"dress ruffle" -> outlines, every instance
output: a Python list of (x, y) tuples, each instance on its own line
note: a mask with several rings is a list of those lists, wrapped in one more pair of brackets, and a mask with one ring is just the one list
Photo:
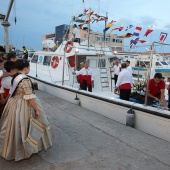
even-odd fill
[(36, 97), (36, 95), (32, 94), (28, 95), (24, 95), (23, 98), (24, 100), (35, 99)]

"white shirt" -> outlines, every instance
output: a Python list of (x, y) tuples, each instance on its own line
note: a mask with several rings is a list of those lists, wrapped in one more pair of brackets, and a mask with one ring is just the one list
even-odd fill
[(116, 85), (116, 87), (118, 87), (122, 85), (123, 84), (130, 83), (132, 86), (132, 73), (130, 72), (125, 68), (126, 69), (121, 69), (123, 70), (119, 73), (118, 78)]
[(113, 67), (114, 74), (119, 75), (120, 69), (120, 65), (117, 66), (116, 63)]
[(128, 71), (132, 73), (133, 73), (132, 67), (129, 65), (127, 68)]
[(93, 77), (92, 73), (92, 69), (91, 68), (87, 68), (87, 70), (84, 66), (84, 68), (80, 69), (82, 70), (76, 71), (76, 75), (91, 75), (92, 80), (93, 80), (92, 75)]
[(12, 77), (10, 76), (6, 77), (4, 77), (1, 82), (1, 86), (0, 93), (5, 93), (4, 90), (5, 89), (11, 89), (11, 83)]
[(74, 28), (73, 33), (74, 35), (75, 33), (75, 38), (80, 38), (80, 30), (78, 28)]

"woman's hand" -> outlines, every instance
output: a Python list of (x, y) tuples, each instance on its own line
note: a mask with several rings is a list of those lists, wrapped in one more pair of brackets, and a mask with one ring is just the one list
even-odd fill
[(35, 110), (35, 119), (38, 119), (40, 115), (40, 114), (39, 110)]

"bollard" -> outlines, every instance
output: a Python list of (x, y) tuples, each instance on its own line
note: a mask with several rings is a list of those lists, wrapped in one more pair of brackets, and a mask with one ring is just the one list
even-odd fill
[(127, 111), (126, 120), (126, 126), (130, 126), (130, 127), (134, 128), (135, 124), (135, 113), (133, 109), (131, 107), (131, 109)]
[(75, 98), (73, 103), (76, 105), (79, 105), (80, 103), (79, 98), (78, 98), (76, 93), (76, 98)]

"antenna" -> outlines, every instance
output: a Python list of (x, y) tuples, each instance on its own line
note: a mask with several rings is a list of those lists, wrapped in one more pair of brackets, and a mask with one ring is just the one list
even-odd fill
[(100, 12), (100, 0), (98, 0), (98, 15)]
[(106, 10), (108, 14), (108, 4), (109, 0), (107, 0), (107, 10)]
[(72, 19), (74, 15), (73, 14), (74, 8), (73, 10), (74, 6), (74, 0), (72, 0)]

